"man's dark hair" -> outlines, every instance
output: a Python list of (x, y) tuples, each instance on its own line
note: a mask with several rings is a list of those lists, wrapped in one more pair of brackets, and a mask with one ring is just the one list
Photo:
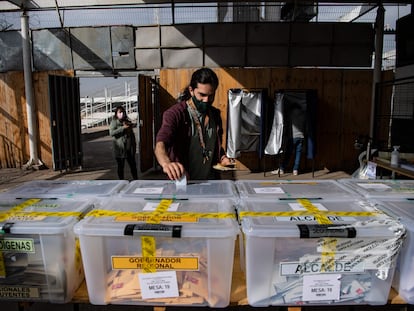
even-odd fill
[(218, 78), (214, 71), (209, 68), (201, 68), (194, 72), (191, 79), (190, 85), (193, 89), (196, 88), (198, 83), (205, 84), (210, 84), (216, 89), (218, 86)]
[[(193, 73), (191, 79), (189, 86), (193, 89), (197, 88), (198, 83), (203, 84), (211, 84), (215, 90), (216, 89), (217, 89), (219, 83), (218, 78), (215, 72), (209, 68), (200, 68)], [(192, 97), (191, 96), (187, 86), (184, 90), (182, 94), (180, 95), (179, 100), (187, 100)]]

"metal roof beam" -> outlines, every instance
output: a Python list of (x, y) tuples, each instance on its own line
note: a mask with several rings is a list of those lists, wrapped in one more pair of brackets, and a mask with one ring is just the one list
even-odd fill
[[(217, 3), (225, 3), (229, 1), (218, 0), (220, 1), (206, 0), (197, 1), (191, 0), (59, 0), (58, 3), (60, 9), (84, 9), (102, 7), (119, 7), (135, 5), (178, 4), (176, 3), (210, 3), (208, 2)], [(30, 10), (48, 10), (56, 8), (56, 0), (0, 0), (0, 11), (17, 10), (21, 9)], [(377, 1), (344, 0), (339, 1), (337, 0), (321, 0), (317, 1), (301, 0), (300, 4), (329, 3), (335, 3), (339, 4), (344, 3), (366, 4), (371, 5), (378, 5)], [(412, 4), (412, 0), (388, 0), (383, 2), (383, 5), (390, 4)], [(298, 3), (298, 0), (288, 0), (283, 3)], [(276, 1), (267, 0), (263, 1), (253, 0), (252, 2), (274, 2)], [(234, 3), (241, 2), (246, 2), (239, 0), (233, 0)]]

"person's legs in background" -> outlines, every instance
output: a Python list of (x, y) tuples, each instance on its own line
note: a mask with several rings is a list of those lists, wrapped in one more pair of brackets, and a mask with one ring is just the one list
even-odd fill
[(282, 161), (280, 167), (280, 173), (283, 175), (286, 168), (289, 163), (292, 152), (294, 147), (294, 143), (292, 139), (290, 138), (289, 138), (286, 145), (286, 149), (284, 154), (282, 154)]
[(294, 138), (293, 141), (293, 145), (295, 149), (295, 156), (293, 170), (293, 175), (298, 175), (299, 165), (300, 167), (301, 156), (303, 144), (303, 138)]
[(123, 158), (116, 158), (117, 164), (117, 168), (118, 178), (121, 180), (125, 179), (124, 178), (124, 171), (125, 159)]
[(285, 169), (289, 163), (290, 158), (293, 150), (293, 143), (292, 139), (288, 139), (287, 144), (286, 142), (286, 147), (284, 151), (281, 156), (281, 162), (279, 168), (275, 170), (271, 171), (271, 173), (275, 175), (279, 174), (283, 174), (285, 173)]
[(135, 154), (132, 155), (127, 157), (127, 161), (129, 165), (131, 173), (132, 176), (134, 180), (136, 180), (138, 179), (137, 166), (135, 158)]

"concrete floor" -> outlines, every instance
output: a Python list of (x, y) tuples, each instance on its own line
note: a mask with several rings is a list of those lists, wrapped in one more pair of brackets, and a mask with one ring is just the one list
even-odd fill
[[(83, 162), (83, 167), (76, 170), (68, 171), (55, 171), (51, 169), (29, 170), (16, 168), (8, 169), (0, 169), (0, 192), (10, 189), (26, 181), (33, 180), (59, 180), (63, 179), (72, 180), (113, 180), (118, 179), (116, 171), (116, 163), (113, 158), (111, 137), (108, 134), (106, 128), (91, 130), (91, 133), (84, 134), (83, 151), (84, 155)], [(261, 180), (290, 179), (332, 179), (349, 178), (350, 175), (342, 171), (331, 172), (327, 169), (315, 171), (314, 173), (308, 172), (294, 176), (290, 172), (281, 176), (273, 175), (269, 172), (252, 173), (240, 163), (238, 163), (239, 170), (235, 171), (222, 173), (221, 178), (234, 180), (241, 179)], [(144, 173), (139, 173), (139, 179), (164, 179), (167, 177), (159, 170), (153, 169)], [(129, 170), (128, 165), (126, 163), (125, 172), (125, 179), (132, 179)]]

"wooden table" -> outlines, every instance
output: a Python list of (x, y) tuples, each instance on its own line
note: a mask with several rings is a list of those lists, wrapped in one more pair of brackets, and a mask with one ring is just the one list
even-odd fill
[[(377, 166), (381, 168), (392, 172), (392, 178), (395, 179), (395, 174), (401, 175), (409, 178), (414, 179), (414, 171), (408, 170), (400, 167), (392, 166), (391, 165), (389, 160), (377, 157), (372, 160), (372, 162), (376, 164)], [(381, 171), (380, 177), (382, 178), (382, 173)]]

